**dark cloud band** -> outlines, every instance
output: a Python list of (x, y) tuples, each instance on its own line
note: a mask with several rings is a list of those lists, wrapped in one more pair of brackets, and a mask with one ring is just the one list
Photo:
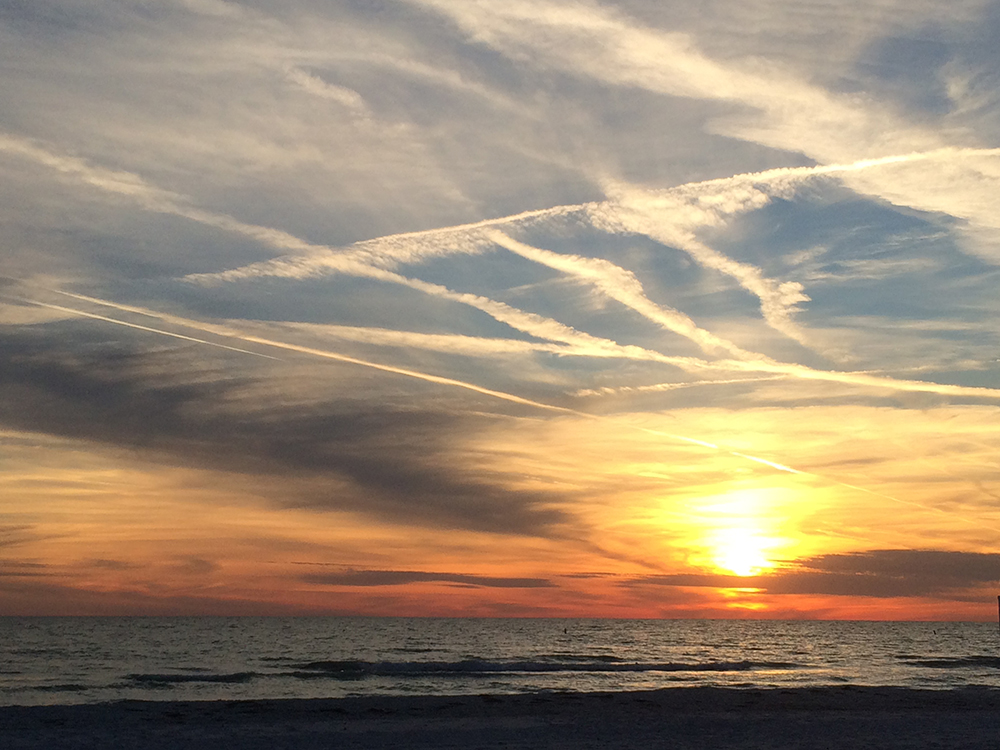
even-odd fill
[(1000, 581), (1000, 554), (934, 550), (872, 550), (860, 553), (823, 555), (799, 561), (793, 567), (757, 576), (742, 577), (730, 575), (690, 574), (651, 576), (630, 579), (626, 585), (650, 585), (682, 587), (741, 588), (758, 589), (768, 594), (806, 594), (875, 597), (899, 597), (944, 595)]
[(548, 579), (538, 578), (494, 577), (454, 573), (445, 573), (393, 570), (361, 570), (330, 573), (307, 574), (300, 577), (303, 582), (317, 584), (339, 586), (368, 587), (393, 586), (427, 582), (460, 584), (469, 586), (493, 588), (542, 588), (554, 586)]
[(395, 521), (509, 534), (552, 535), (567, 518), (552, 507), (553, 496), (507, 488), (502, 477), (482, 475), (454, 455), (456, 438), (473, 428), (473, 419), (443, 412), (365, 403), (362, 408), (350, 398), (298, 407), (274, 403), (263, 406), (245, 392), (252, 379), (207, 373), (176, 350), (149, 355), (98, 345), (50, 348), (44, 342), (12, 336), (0, 338), (0, 425), (138, 450), (167, 463), (282, 480), (272, 499), (281, 505), (321, 510), (352, 510)]

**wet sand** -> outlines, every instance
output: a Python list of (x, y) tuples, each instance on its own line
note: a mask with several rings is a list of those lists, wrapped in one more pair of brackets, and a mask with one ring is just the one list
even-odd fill
[(786, 690), (679, 688), (648, 692), (441, 697), (375, 697), (320, 700), (169, 702), (121, 702), (78, 706), (0, 707), (0, 746), (12, 750), (27, 748), (142, 748), (149, 750), (323, 748), (478, 749), (521, 748), (609, 749), (794, 748), (809, 750), (821, 748), (931, 748), (994, 749), (1000, 739), (1000, 691), (973, 688), (955, 691), (921, 691), (898, 688), (847, 687)]

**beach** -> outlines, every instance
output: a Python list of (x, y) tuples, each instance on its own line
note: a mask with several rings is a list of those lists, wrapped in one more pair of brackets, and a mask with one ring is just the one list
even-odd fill
[(976, 688), (941, 691), (848, 686), (840, 687), (773, 689), (673, 688), (641, 692), (450, 696), (382, 696), (338, 699), (227, 701), (123, 701), (85, 705), (9, 706), (0, 708), (0, 735), (9, 750), (44, 748), (127, 748), (162, 749), (238, 748), (259, 749), (382, 748), (490, 750), (502, 748), (638, 748), (818, 749), (823, 748), (995, 748), (1000, 731), (1000, 691)]

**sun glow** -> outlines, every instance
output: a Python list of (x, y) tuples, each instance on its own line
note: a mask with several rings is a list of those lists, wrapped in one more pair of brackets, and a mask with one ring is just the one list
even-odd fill
[(691, 518), (697, 519), (694, 533), (696, 550), (689, 559), (689, 563), (721, 573), (744, 577), (758, 575), (776, 567), (775, 554), (780, 559), (787, 556), (791, 542), (785, 527), (789, 520), (786, 493), (777, 488), (744, 488), (730, 493), (702, 498), (691, 505), (696, 511)]
[(721, 570), (743, 577), (751, 576), (774, 567), (774, 563), (767, 558), (765, 551), (774, 545), (773, 540), (761, 537), (752, 530), (741, 528), (719, 530), (711, 539), (711, 560), (714, 566)]

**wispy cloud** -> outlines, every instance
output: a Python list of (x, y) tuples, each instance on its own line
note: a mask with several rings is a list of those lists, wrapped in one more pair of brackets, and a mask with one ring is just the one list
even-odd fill
[(469, 574), (397, 570), (348, 570), (344, 572), (303, 574), (298, 579), (309, 584), (336, 586), (365, 587), (399, 586), (415, 583), (441, 583), (490, 588), (547, 588), (555, 586), (549, 579), (541, 578), (498, 577)]
[[(990, 399), (1000, 398), (1000, 389), (943, 384), (927, 381), (901, 379), (863, 372), (820, 370), (796, 364), (778, 362), (762, 357), (746, 360), (720, 360), (708, 362), (692, 358), (671, 358), (661, 355), (659, 360), (655, 355), (648, 357), (639, 356), (634, 358), (673, 364), (693, 371), (702, 370), (733, 371), (770, 373), (778, 377), (791, 377), (807, 380), (833, 382), (864, 387)], [(244, 333), (234, 328), (172, 316), (166, 316), (146, 309), (64, 292), (59, 292), (64, 295), (126, 311), (163, 319), (178, 324), (244, 341), (346, 362), (442, 384), (451, 385), (509, 401), (555, 411), (576, 412), (572, 410), (527, 399), (511, 394), (480, 387), (474, 384), (380, 364), (345, 355)], [(109, 318), (107, 322), (120, 323)]]
[(941, 145), (931, 133), (902, 125), (873, 101), (863, 108), (848, 97), (833, 95), (796, 78), (791, 72), (763, 62), (721, 63), (705, 55), (690, 36), (645, 27), (615, 9), (577, 2), (482, 2), (471, 5), (453, 0), (413, 0), (414, 4), (434, 9), (452, 18), (474, 39), (512, 56), (529, 57), (536, 62), (617, 85), (640, 86), (661, 94), (739, 102), (760, 110), (765, 117), (731, 123), (726, 130), (781, 148), (794, 148), (824, 161), (879, 156), (878, 152), (924, 150)]
[[(759, 585), (759, 602), (825, 603), (844, 597), (918, 596), (966, 602), (1000, 581), (987, 555), (998, 537), (996, 442), (1000, 181), (994, 33), (1000, 17), (989, 0), (847, 0), (840, 4), (701, 4), (575, 0), (407, 0), (384, 4), (170, 0), (157, 4), (55, 0), (0, 12), (0, 239), (6, 252), (0, 290), (0, 456), (0, 547), (46, 576), (7, 575), (3, 590), (21, 611), (99, 611), (110, 603), (142, 611), (240, 611), (261, 598), (290, 608), (419, 613), (430, 589), (449, 613), (540, 613), (552, 606), (612, 616), (725, 611), (719, 588)], [(756, 579), (711, 575), (713, 544), (743, 535), (765, 545), (779, 567)]]
[[(201, 274), (189, 278), (205, 283), (266, 277), (303, 278), (344, 272), (349, 258), (360, 256), (382, 268), (418, 263), (438, 256), (484, 252), (493, 242), (534, 261), (587, 279), (606, 294), (672, 331), (691, 339), (709, 351), (721, 349), (742, 359), (761, 357), (700, 328), (685, 314), (649, 302), (635, 276), (606, 260), (565, 256), (518, 242), (500, 230), (506, 226), (516, 227), (572, 216), (579, 220), (581, 213), (596, 228), (615, 234), (640, 234), (688, 253), (701, 266), (727, 275), (760, 299), (762, 316), (769, 325), (806, 347), (815, 347), (807, 333), (793, 321), (799, 304), (809, 300), (800, 282), (768, 279), (758, 267), (726, 257), (697, 238), (698, 230), (717, 227), (737, 215), (759, 209), (807, 180), (884, 168), (905, 163), (986, 158), (1000, 155), (1000, 150), (944, 149), (931, 152), (860, 160), (852, 163), (800, 168), (783, 168), (739, 175), (655, 191), (617, 184), (608, 186), (613, 198), (605, 202), (551, 208), (471, 224), (381, 238), (356, 244), (350, 250), (279, 259), (215, 274)], [(516, 323), (511, 310), (465, 294), (462, 300), (523, 331), (539, 336), (539, 329), (524, 327), (540, 321), (518, 316)], [(400, 282), (438, 296), (450, 296), (448, 291), (414, 280)]]
[[(606, 421), (603, 417), (561, 406), (553, 405), (462, 381), (428, 374), (410, 369), (384, 365), (337, 353), (240, 333), (234, 330), (190, 321), (191, 326), (249, 342), (374, 369), (389, 373), (449, 387), (455, 387), (504, 401), (592, 421)], [(813, 476), (825, 483), (829, 483), (906, 506), (927, 510), (947, 516), (968, 524), (994, 529), (975, 520), (920, 502), (910, 500), (826, 475), (798, 469), (770, 459), (727, 448), (698, 438), (669, 431), (638, 426), (633, 429), (645, 434), (702, 447), (714, 452), (723, 452), (745, 461), (767, 466), (780, 472), (796, 475)], [(986, 389), (949, 387), (933, 385), (942, 393), (1000, 397), (1000, 392)], [(89, 316), (109, 322), (206, 344), (211, 342), (184, 336), (179, 336), (150, 327), (131, 325), (106, 316)], [(884, 385), (885, 379), (869, 377), (855, 373), (832, 373), (840, 376), (840, 382), (848, 382)], [(157, 315), (139, 308), (115, 304), (63, 292), (64, 295), (140, 314)], [(891, 381), (892, 387), (902, 390), (926, 390), (927, 384), (911, 381)], [(171, 322), (184, 324), (184, 320), (170, 315)], [(244, 351), (233, 347), (222, 347), (239, 352)]]
[[(271, 275), (310, 277), (316, 273), (317, 265), (311, 257), (318, 251), (323, 257), (319, 264), (327, 273), (336, 272), (406, 286), (436, 297), (460, 303), (480, 310), (520, 331), (548, 340), (574, 345), (581, 351), (622, 350), (631, 356), (669, 362), (684, 367), (701, 367), (700, 363), (690, 358), (670, 358), (658, 353), (645, 354), (640, 347), (621, 347), (616, 343), (594, 337), (542, 316), (524, 312), (504, 303), (477, 295), (452, 291), (442, 285), (407, 277), (381, 267), (386, 261), (415, 260), (411, 237), (430, 238), (437, 232), (462, 237), (470, 230), (486, 232), (482, 240), (494, 243), (486, 229), (505, 223), (576, 212), (580, 207), (559, 207), (496, 220), (390, 238), (389, 250), (380, 245), (381, 265), (371, 264), (372, 250), (366, 247), (359, 253), (337, 253), (331, 248), (312, 244), (281, 230), (248, 224), (228, 216), (205, 211), (185, 205), (181, 196), (149, 186), (135, 175), (96, 168), (79, 159), (55, 155), (25, 140), (7, 137), (0, 141), (0, 147), (44, 164), (99, 188), (135, 198), (146, 209), (172, 214), (247, 236), (280, 250), (293, 251), (303, 255), (278, 262), (286, 267), (277, 273), (259, 266), (216, 274), (192, 276), (190, 280), (206, 283)], [(779, 373), (812, 380), (826, 380), (865, 386), (990, 398), (994, 391), (988, 388), (954, 386), (917, 381), (900, 380), (861, 373), (816, 370), (808, 367), (774, 362), (761, 355), (746, 355), (746, 361), (718, 360), (709, 367)], [(720, 181), (728, 186), (734, 183), (752, 183), (753, 178), (781, 183), (812, 175), (852, 172), (892, 163), (943, 157), (955, 152), (944, 151), (815, 168), (781, 169), (753, 175), (741, 175)], [(963, 152), (967, 157), (982, 152)], [(673, 325), (683, 324), (683, 318), (678, 318)], [(401, 241), (403, 250), (394, 244)], [(609, 290), (615, 286), (605, 282)]]
[[(537, 63), (618, 86), (638, 86), (659, 94), (734, 102), (748, 107), (747, 113), (715, 122), (715, 129), (722, 134), (804, 154), (821, 162), (844, 162), (881, 157), (887, 153), (931, 152), (949, 146), (971, 146), (973, 142), (947, 142), (940, 133), (904, 120), (877, 100), (828, 92), (801, 79), (786, 69), (759, 59), (721, 62), (709, 58), (690, 36), (645, 27), (615, 9), (577, 2), (511, 2), (495, 0), (472, 4), (452, 0), (410, 0), (415, 4), (443, 13), (461, 26), (473, 41), (486, 44), (513, 58), (527, 57)], [(922, 210), (946, 212), (994, 233), (998, 228), (1000, 181), (995, 152), (992, 159), (965, 160), (958, 169), (941, 159), (899, 164), (896, 168), (843, 176), (853, 189)], [(995, 262), (1000, 262), (988, 244), (972, 246)]]
[(753, 588), (767, 594), (816, 594), (886, 598), (924, 596), (943, 596), (1000, 582), (1000, 555), (995, 554), (943, 550), (905, 549), (891, 549), (842, 554), (823, 555), (798, 561), (794, 564), (764, 575), (745, 577), (710, 574), (686, 574), (638, 577), (623, 582), (623, 586), (654, 585), (697, 587)]
[(650, 393), (663, 392), (696, 387), (709, 386), (749, 384), (778, 380), (785, 380), (784, 376), (769, 376), (761, 378), (747, 378), (704, 380), (685, 382), (658, 383), (649, 385), (632, 386), (604, 387), (597, 389), (579, 389), (574, 395), (581, 397), (588, 397), (603, 396), (626, 393)]
[(290, 67), (287, 73), (288, 79), (293, 83), (312, 95), (335, 102), (344, 107), (355, 116), (363, 120), (369, 119), (371, 114), (361, 95), (349, 88), (328, 83), (318, 76), (313, 75), (298, 67)]
[(499, 245), (525, 258), (585, 280), (593, 285), (608, 297), (621, 303), (668, 330), (692, 340), (709, 353), (722, 352), (740, 358), (755, 358), (752, 354), (704, 329), (699, 328), (690, 317), (676, 310), (655, 304), (646, 296), (641, 283), (633, 274), (606, 260), (559, 254), (521, 243), (498, 231), (490, 233), (490, 238)]
[[(618, 184), (610, 185), (609, 191), (615, 199), (591, 211), (597, 225), (616, 228), (620, 231), (646, 235), (664, 244), (684, 251), (701, 266), (724, 274), (734, 279), (745, 289), (759, 298), (764, 319), (769, 325), (801, 344), (809, 345), (807, 335), (795, 325), (793, 317), (799, 303), (809, 300), (800, 283), (792, 281), (776, 281), (765, 277), (761, 270), (753, 265), (730, 258), (697, 239), (696, 232), (701, 229), (720, 225), (733, 216), (761, 208), (770, 202), (773, 192), (760, 188), (760, 182), (766, 183), (770, 174), (757, 175), (759, 181), (756, 185), (744, 176), (737, 176), (725, 181), (716, 181), (686, 186), (666, 191), (650, 191)], [(774, 175), (780, 184), (789, 180), (789, 174)], [(800, 178), (812, 177), (817, 172), (804, 172)]]
[[(92, 444), (125, 447), (171, 463), (259, 479), (259, 491), (278, 507), (310, 508), (319, 511), (349, 511), (411, 524), (438, 525), (503, 534), (553, 535), (571, 519), (553, 506), (555, 493), (524, 490), (502, 481), (495, 472), (481, 474), (470, 466), (450, 461), (450, 440), (475, 418), (405, 408), (351, 409), (349, 404), (312, 404), (307, 411), (246, 399), (241, 382), (207, 375), (185, 364), (177, 351), (143, 355), (124, 352), (91, 352), (73, 356), (46, 351), (38, 342), (4, 336), (5, 361), (0, 362), (0, 421), (13, 428), (70, 438)], [(154, 379), (149, 372), (161, 357), (169, 357), (171, 365), (154, 367), (163, 373)], [(281, 488), (268, 489), (270, 481), (280, 481)]]
[[(334, 352), (253, 335), (222, 326), (202, 323), (169, 315), (171, 322), (251, 343), (361, 366), (432, 383), (460, 388), (502, 400), (546, 410), (571, 411), (565, 408), (542, 403), (504, 392), (486, 388), (471, 383), (421, 372), (415, 370), (377, 363)], [(34, 304), (69, 314), (76, 315), (157, 334), (246, 354), (273, 359), (277, 359), (259, 352), (225, 345), (219, 343), (133, 323), (76, 309), (34, 302)], [(131, 306), (120, 305), (77, 295), (68, 295), (91, 302), (157, 318), (155, 313)]]

